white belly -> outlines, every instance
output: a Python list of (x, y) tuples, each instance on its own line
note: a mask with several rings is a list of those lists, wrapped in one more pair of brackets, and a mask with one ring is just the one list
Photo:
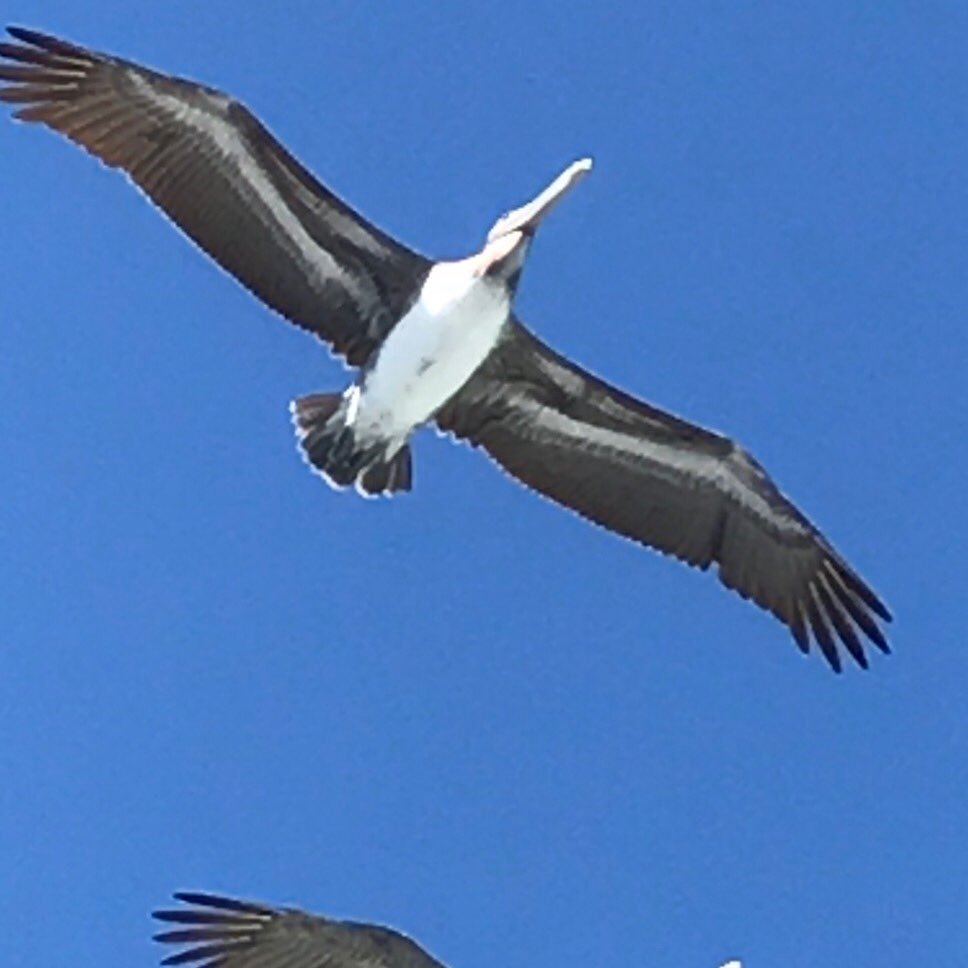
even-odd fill
[(466, 262), (437, 264), (429, 274), (417, 302), (389, 334), (378, 355), (374, 368), (367, 375), (357, 398), (354, 425), (357, 435), (404, 440), (414, 428), (428, 421), (441, 406), (462, 387), (495, 346), (510, 309), (506, 288), (493, 280), (472, 276)]

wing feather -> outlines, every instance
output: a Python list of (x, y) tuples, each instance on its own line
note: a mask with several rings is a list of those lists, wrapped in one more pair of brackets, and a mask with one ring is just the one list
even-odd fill
[(157, 933), (154, 938), (161, 943), (187, 946), (163, 959), (164, 965), (197, 964), (202, 968), (445, 968), (411, 940), (393, 930), (373, 925), (339, 921), (289, 908), (279, 908), (197, 892), (178, 892), (174, 898), (190, 906), (153, 912), (154, 919), (181, 927)]
[(801, 651), (808, 651), (811, 636), (834, 671), (841, 671), (838, 643), (863, 667), (867, 663), (858, 630), (883, 652), (890, 651), (876, 620), (890, 621), (890, 613), (872, 590), (841, 557), (818, 529), (782, 494), (757, 461), (729, 439), (679, 419), (617, 390), (561, 357), (514, 320), (501, 344), (464, 388), (437, 415), (438, 426), (481, 448), (520, 482), (606, 528), (704, 570), (715, 562), (722, 584), (765, 609), (787, 625)]
[(353, 364), (361, 364), (409, 306), (430, 263), (362, 219), (304, 169), (244, 105), (217, 90), (33, 31), (11, 26), (8, 30), (19, 43), (0, 43), (0, 101), (22, 106), (14, 113), (19, 120), (41, 123), (69, 138), (110, 166), (120, 168), (198, 245), (259, 298), (293, 322), (319, 336)]

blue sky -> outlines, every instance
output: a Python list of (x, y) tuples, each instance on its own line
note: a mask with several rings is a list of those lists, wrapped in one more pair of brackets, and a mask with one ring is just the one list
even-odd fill
[(966, 956), (968, 653), (963, 642), (968, 168), (968, 16), (963, 5), (890, 3), (743, 4), (531, 3), (510, 14), (489, 4), (293, 2), (267, 18), (240, 4), (169, 2), (133, 18), (127, 4), (91, 1), (6, 9), (5, 17), (217, 85), (244, 99), (318, 176), (382, 226), (425, 252), (454, 257), (477, 247), (495, 214), (526, 199), (572, 158), (594, 155), (596, 170), (542, 228), (520, 291), (519, 312), (548, 342), (627, 389), (742, 440), (894, 608), (893, 656), (835, 678), (817, 655), (803, 660), (782, 628), (705, 577), (598, 531), (518, 488), (476, 454), (424, 433), (415, 443), (416, 491), (389, 504), (335, 494), (306, 471), (294, 448), (286, 406), (293, 395), (345, 386), (347, 375), (311, 339), (285, 326), (197, 253), (123, 181), (49, 133), (0, 123), (4, 220), (0, 341), (0, 588), (0, 777), (0, 963), (44, 968), (72, 960), (108, 968), (156, 963), (146, 914), (177, 887), (216, 890), (397, 925), (455, 968), (653, 965), (710, 968), (735, 955), (751, 966), (962, 964)]

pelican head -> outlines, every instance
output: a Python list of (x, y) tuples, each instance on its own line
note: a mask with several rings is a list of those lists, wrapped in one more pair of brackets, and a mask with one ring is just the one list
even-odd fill
[(531, 241), (541, 221), (562, 198), (591, 170), (592, 162), (589, 157), (574, 162), (565, 169), (544, 189), (530, 201), (520, 207), (501, 215), (488, 232), (484, 246), (477, 258), (479, 275), (498, 276), (506, 280), (511, 289), (515, 286)]

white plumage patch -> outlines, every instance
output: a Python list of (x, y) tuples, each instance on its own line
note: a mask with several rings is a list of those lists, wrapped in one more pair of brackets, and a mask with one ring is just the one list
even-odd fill
[(494, 347), (508, 318), (510, 303), (507, 288), (497, 280), (475, 274), (473, 260), (436, 264), (428, 275), (417, 302), (389, 334), (363, 384), (353, 424), (357, 438), (404, 440), (412, 430), (429, 420), (443, 404), (462, 387)]

